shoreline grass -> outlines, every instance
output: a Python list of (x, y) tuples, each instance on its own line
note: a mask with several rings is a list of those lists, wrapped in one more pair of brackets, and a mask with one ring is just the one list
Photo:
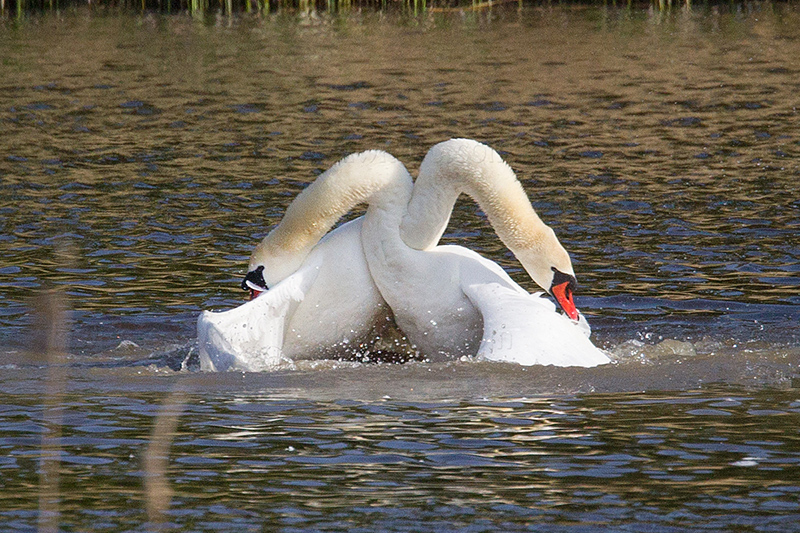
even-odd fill
[(791, 4), (796, 0), (766, 0), (762, 2), (757, 0), (0, 0), (0, 16), (14, 16), (21, 17), (28, 14), (86, 7), (102, 10), (116, 10), (122, 12), (151, 12), (165, 14), (189, 13), (194, 14), (214, 13), (228, 16), (257, 13), (266, 14), (283, 11), (310, 12), (344, 12), (356, 10), (391, 11), (405, 11), (413, 13), (482, 10), (502, 5), (515, 4), (519, 7), (556, 7), (579, 6), (612, 7), (634, 9), (655, 9), (661, 11), (687, 7), (720, 6), (740, 6), (752, 4), (783, 3)]

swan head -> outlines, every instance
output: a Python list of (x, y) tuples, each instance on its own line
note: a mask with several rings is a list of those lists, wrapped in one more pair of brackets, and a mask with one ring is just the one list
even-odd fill
[(568, 252), (562, 246), (551, 228), (544, 226), (543, 231), (525, 247), (513, 250), (516, 256), (532, 279), (543, 289), (549, 293), (568, 317), (575, 321), (579, 320), (579, 314), (573, 299), (573, 294), (577, 286), (577, 282)]
[(241, 288), (246, 291), (249, 291), (251, 299), (253, 299), (268, 289), (263, 276), (264, 269), (264, 265), (259, 265), (255, 270), (249, 270), (241, 284)]
[(251, 299), (256, 297), (298, 270), (313, 246), (306, 245), (292, 246), (282, 241), (278, 243), (271, 232), (262, 242), (257, 245), (250, 258), (248, 271), (241, 285), (242, 289), (250, 292)]

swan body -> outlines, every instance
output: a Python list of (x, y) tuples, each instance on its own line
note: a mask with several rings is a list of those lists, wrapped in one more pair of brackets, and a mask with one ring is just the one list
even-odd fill
[(390, 321), (389, 310), (371, 279), (361, 245), (360, 236), (362, 219), (357, 219), (343, 225), (326, 235), (308, 255), (297, 270), (255, 298), (233, 309), (223, 312), (203, 311), (198, 320), (198, 345), (202, 370), (217, 371), (236, 369), (250, 371), (273, 369), (294, 360), (339, 357), (367, 342)]
[[(414, 272), (399, 267), (399, 274), (404, 277), (404, 282), (394, 284), (384, 293), (393, 310), (398, 326), (422, 353), (433, 361), (444, 361), (456, 356), (473, 356), (479, 359), (518, 363), (522, 365), (543, 365), (591, 367), (608, 363), (611, 359), (589, 341), (591, 330), (582, 314), (577, 323), (558, 313), (554, 304), (540, 293), (530, 294), (517, 284), (495, 263), (468, 249), (458, 246), (444, 245), (428, 251), (405, 250), (403, 259)], [(418, 283), (426, 289), (420, 293), (409, 289)], [(384, 240), (380, 246), (388, 251), (392, 245)]]
[[(292, 203), (280, 225), (263, 240), (251, 258), (247, 282), (255, 292), (270, 289), (237, 309), (221, 313), (202, 313), (197, 325), (202, 368), (260, 370), (301, 354), (312, 357), (342, 348), (343, 343), (366, 338), (370, 330), (385, 321), (388, 303), (400, 328), (421, 352), (432, 359), (464, 355), (523, 364), (595, 366), (610, 360), (588, 340), (589, 328), (572, 304), (571, 289), (574, 278), (569, 258), (550, 229), (538, 219), (515, 176), (494, 151), (476, 142), (458, 139), (436, 145), (426, 157), (415, 187), (403, 164), (385, 152), (373, 151), (350, 155), (321, 176)], [(501, 237), (518, 256), (535, 281), (552, 292), (556, 284), (564, 289), (558, 301), (568, 314), (574, 308), (574, 321), (557, 313), (550, 300), (529, 293), (514, 283), (498, 265), (460, 246), (434, 246), (447, 224), (454, 203), (460, 192), (467, 192), (480, 203)], [(343, 226), (321, 239), (340, 216), (362, 201), (370, 203), (366, 216)], [(498, 191), (491, 183), (497, 168), (505, 170), (505, 190)], [(494, 158), (498, 168), (476, 166), (475, 158)], [(466, 174), (470, 178), (468, 188), (458, 184)], [(338, 319), (337, 327), (329, 328), (327, 318)], [(351, 277), (342, 272), (343, 263), (353, 271)]]
[[(402, 181), (372, 196), (362, 227), (362, 243), (373, 280), (393, 312), (397, 325), (417, 348), (431, 360), (444, 360), (457, 356), (475, 356), (489, 360), (516, 362), (524, 365), (595, 366), (610, 362), (609, 358), (590, 342), (588, 325), (581, 315), (574, 321), (556, 312), (555, 306), (539, 294), (531, 295), (512, 280), (500, 266), (465, 248), (458, 246), (439, 246), (426, 250), (410, 248), (401, 236), (401, 228), (412, 194), (411, 181)], [(544, 254), (547, 246), (563, 250), (557, 240), (538, 245)], [(550, 232), (528, 231), (533, 235), (555, 236)], [(533, 246), (522, 239), (515, 247)], [(555, 253), (556, 261), (562, 261), (563, 254)], [(417, 195), (419, 179), (412, 189)], [(542, 262), (537, 259), (531, 270)], [(484, 208), (488, 215), (491, 208)]]

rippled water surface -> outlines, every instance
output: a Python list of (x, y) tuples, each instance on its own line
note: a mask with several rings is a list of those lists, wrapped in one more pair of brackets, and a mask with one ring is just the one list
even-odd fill
[[(193, 530), (254, 531), (689, 531), (800, 531), (800, 440), (797, 435), (800, 407), (796, 393), (774, 391), (742, 392), (707, 390), (703, 392), (595, 395), (549, 399), (404, 401), (390, 400), (301, 399), (269, 389), (255, 392), (262, 384), (254, 379), (223, 375), (220, 390), (189, 397), (171, 449), (172, 502), (163, 526)], [(161, 395), (122, 387), (127, 394), (109, 397), (80, 387), (66, 396), (61, 445), (62, 526), (70, 531), (138, 529), (146, 519), (139, 457), (151, 438), (149, 431)], [(38, 451), (41, 411), (36, 401), (22, 401), (13, 392), (0, 394), (3, 434), (0, 445), (9, 451), (0, 461), (4, 478), (2, 511), (6, 531), (29, 530), (35, 519)], [(137, 388), (158, 388), (145, 379), (138, 377)], [(398, 378), (407, 378), (402, 368), (392, 368)]]
[[(148, 493), (152, 518), (162, 516), (164, 527), (197, 531), (800, 531), (800, 13), (793, 4), (727, 4), (666, 12), (514, 5), (473, 12), (431, 12), (421, 17), (356, 10), (340, 14), (205, 17), (79, 10), (0, 21), (0, 520), (5, 530), (28, 531), (57, 522), (67, 531), (146, 530)], [(328, 361), (270, 374), (200, 374), (192, 358), (197, 313), (206, 308), (230, 308), (244, 301), (238, 286), (252, 247), (279, 220), (289, 201), (320, 172), (357, 150), (385, 148), (414, 170), (434, 143), (457, 136), (479, 139), (500, 151), (522, 180), (536, 209), (572, 254), (580, 286), (577, 304), (590, 317), (596, 343), (615, 354), (618, 364), (596, 369), (521, 368), (513, 365), (454, 361), (447, 364), (371, 365)], [(468, 246), (504, 265), (524, 287), (536, 290), (469, 200), (460, 202), (444, 240)], [(67, 297), (66, 360), (63, 368), (41, 365), (41, 350), (51, 318), (31, 303), (38, 290), (56, 287)], [(167, 502), (165, 515), (152, 511), (152, 499)]]

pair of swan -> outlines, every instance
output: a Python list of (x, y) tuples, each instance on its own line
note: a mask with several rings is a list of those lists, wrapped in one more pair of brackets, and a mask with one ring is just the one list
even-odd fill
[[(240, 369), (257, 370), (273, 368), (284, 360), (337, 356), (375, 336), (392, 318), (420, 353), (433, 360), (465, 355), (526, 365), (595, 366), (611, 361), (589, 341), (589, 326), (576, 309), (571, 295), (576, 281), (570, 259), (551, 229), (538, 218), (514, 173), (493, 149), (475, 141), (457, 138), (434, 146), (424, 158), (415, 184), (403, 164), (385, 151), (370, 151), (350, 155), (321, 175), (292, 202), (280, 224), (255, 248), (243, 286), (251, 290), (254, 299), (228, 312), (202, 312), (197, 324), (201, 367), (210, 370)], [(471, 196), (485, 212), (498, 235), (538, 285), (552, 294), (567, 316), (557, 313), (554, 304), (540, 294), (530, 294), (514, 282), (496, 263), (460, 246), (436, 246), (449, 220), (455, 201), (462, 192)], [(340, 217), (362, 202), (368, 204), (367, 214), (328, 233)]]

